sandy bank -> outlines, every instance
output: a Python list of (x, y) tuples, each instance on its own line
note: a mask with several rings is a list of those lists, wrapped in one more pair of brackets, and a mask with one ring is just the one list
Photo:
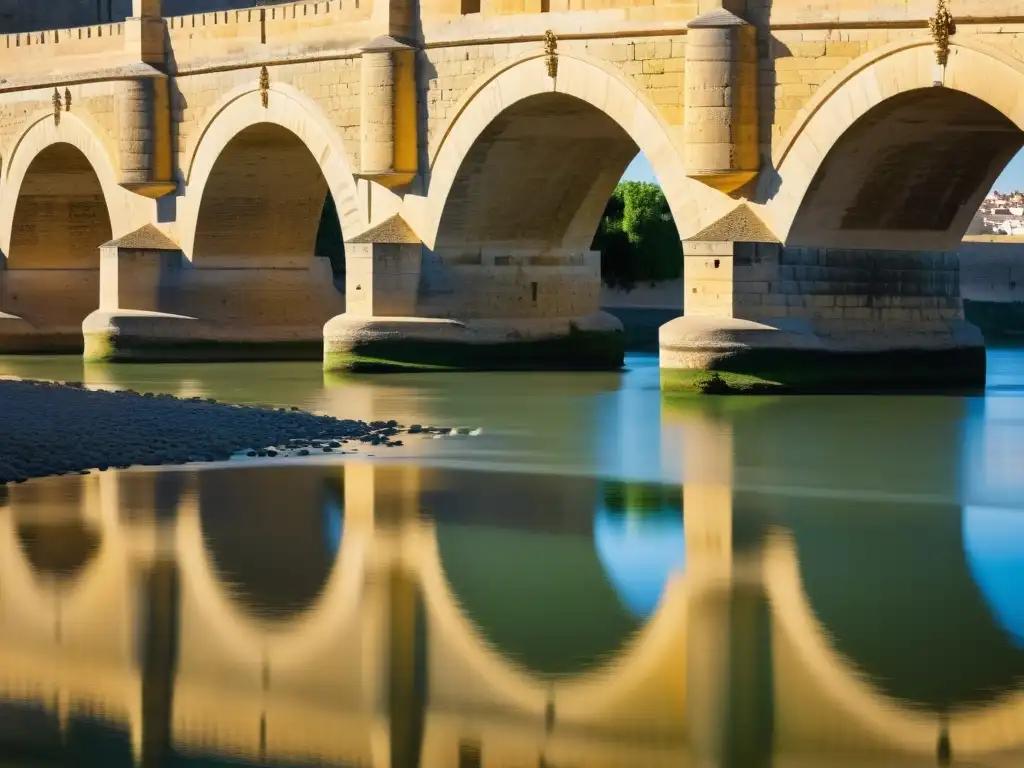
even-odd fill
[(201, 399), (180, 399), (173, 396), (87, 390), (76, 386), (28, 381), (0, 380), (0, 484), (32, 478), (91, 469), (225, 460), (242, 450), (264, 451), (275, 446), (286, 452), (343, 452), (346, 441), (366, 442), (381, 446), (400, 444), (394, 437), (401, 431), (395, 422), (363, 422), (316, 415), (294, 410), (227, 405)]

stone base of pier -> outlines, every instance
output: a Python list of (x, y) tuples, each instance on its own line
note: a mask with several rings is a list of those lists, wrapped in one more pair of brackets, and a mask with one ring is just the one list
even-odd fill
[(66, 327), (58, 326), (39, 328), (23, 318), (16, 315), (0, 311), (0, 354), (78, 354), (82, 348), (82, 339), (79, 326)]
[(382, 372), (482, 370), (615, 370), (622, 367), (624, 360), (624, 336), (621, 323), (608, 313), (598, 312), (584, 317), (547, 319), (460, 320), (437, 318), (403, 317), (370, 317), (342, 314), (329, 321), (324, 328), (323, 347), (324, 369), (335, 372)]
[(812, 324), (798, 324), (785, 320), (756, 322), (731, 318), (693, 317), (681, 317), (660, 328), (661, 386), (665, 393), (733, 394), (869, 394), (892, 393), (973, 393), (984, 389), (986, 376), (986, 352), (981, 332), (964, 321), (955, 321), (929, 329), (917, 328), (896, 333), (884, 327), (863, 333), (821, 335)]
[(775, 243), (684, 243), (684, 315), (659, 329), (663, 391), (714, 393), (848, 393), (976, 391), (985, 387), (986, 357), (982, 332), (964, 320), (959, 281), (959, 262), (956, 254), (785, 247)]
[(317, 360), (322, 352), (322, 339), (317, 329), (305, 327), (290, 328), (262, 328), (257, 335), (208, 322), (189, 316), (141, 310), (99, 310), (86, 317), (81, 330), (84, 341), (84, 358), (86, 362), (184, 362), (189, 361), (222, 362), (271, 360)]

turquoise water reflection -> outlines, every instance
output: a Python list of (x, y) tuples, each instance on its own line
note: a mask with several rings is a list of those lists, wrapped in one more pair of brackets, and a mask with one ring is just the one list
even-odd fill
[(685, 535), (682, 517), (677, 510), (661, 510), (633, 515), (613, 513), (604, 507), (598, 507), (594, 519), (594, 537), (598, 555), (613, 586), (620, 598), (636, 618), (649, 619), (655, 611), (670, 577), (685, 571)]

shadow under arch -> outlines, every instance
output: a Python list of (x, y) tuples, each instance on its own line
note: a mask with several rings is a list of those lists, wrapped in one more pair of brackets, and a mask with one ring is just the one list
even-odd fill
[(1012, 87), (992, 87), (993, 83), (1024, 83), (1024, 65), (978, 42), (961, 40), (951, 44), (951, 56), (941, 86), (936, 88), (933, 44), (927, 37), (888, 45), (862, 56), (825, 83), (797, 116), (775, 154), (777, 174), (763, 174), (759, 196), (767, 200), (766, 215), (785, 242), (796, 245), (860, 248), (877, 248), (881, 242), (889, 249), (944, 250), (957, 244), (995, 178), (1024, 143), (1024, 113)]
[[(663, 119), (642, 93), (597, 60), (560, 54), (558, 76), (553, 80), (548, 76), (543, 58), (535, 54), (523, 57), (485, 78), (461, 100), (449, 129), (431, 158), (430, 179), (425, 201), (407, 201), (411, 222), (430, 249), (462, 241), (485, 221), (494, 226), (486, 241), (502, 245), (502, 237), (515, 233), (514, 241), (521, 244), (525, 235), (549, 246), (588, 249), (612, 191), (638, 150), (645, 154), (660, 179), (680, 235), (686, 237), (713, 222), (734, 205), (731, 199), (689, 178)], [(466, 205), (496, 204), (498, 211), (459, 211)], [(544, 231), (537, 228), (538, 213), (543, 213)], [(520, 208), (516, 214), (510, 203), (513, 198)]]

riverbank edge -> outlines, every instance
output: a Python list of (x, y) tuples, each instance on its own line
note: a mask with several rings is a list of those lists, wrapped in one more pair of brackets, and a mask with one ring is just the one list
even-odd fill
[(985, 348), (966, 347), (935, 350), (896, 350), (880, 352), (840, 352), (809, 350), (749, 350), (725, 353), (701, 369), (661, 368), (661, 388), (664, 395), (863, 395), (886, 394), (924, 395), (933, 394), (970, 395), (983, 393), (986, 385), (986, 352)]
[[(274, 455), (267, 450), (275, 446), (321, 453), (345, 453), (343, 446), (352, 441), (385, 447), (402, 444), (393, 438), (406, 430), (393, 421), (368, 422), (316, 415), (302, 410), (229, 404), (202, 398), (180, 398), (173, 395), (87, 389), (80, 384), (24, 379), (0, 379), (0, 485), (38, 478), (116, 468), (225, 461), (245, 450), (255, 455)], [(410, 431), (425, 431), (417, 426)]]

